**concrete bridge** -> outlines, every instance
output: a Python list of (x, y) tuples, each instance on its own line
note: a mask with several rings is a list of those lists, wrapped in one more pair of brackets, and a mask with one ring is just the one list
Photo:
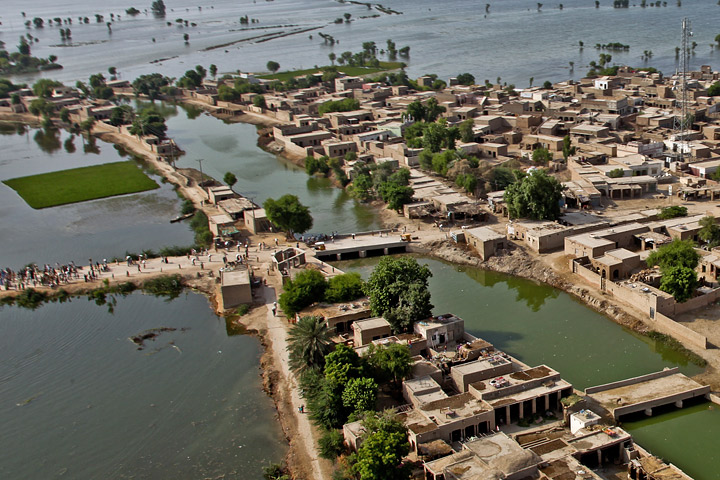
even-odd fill
[(379, 256), (405, 252), (408, 242), (403, 240), (399, 233), (381, 233), (374, 234), (366, 234), (356, 235), (354, 234), (321, 242), (315, 243), (316, 258), (327, 261), (338, 260), (343, 260), (373, 256)]

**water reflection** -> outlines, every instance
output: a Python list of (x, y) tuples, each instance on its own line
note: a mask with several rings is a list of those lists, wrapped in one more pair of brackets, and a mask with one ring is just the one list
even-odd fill
[(560, 291), (547, 286), (538, 284), (534, 285), (526, 280), (515, 277), (508, 277), (507, 284), (509, 288), (517, 291), (516, 302), (520, 302), (524, 303), (534, 312), (538, 312), (548, 299), (553, 299), (557, 298)]
[(62, 147), (59, 130), (52, 128), (38, 129), (33, 137), (34, 140), (41, 150), (46, 153), (51, 154), (61, 149)]
[(190, 105), (183, 105), (182, 107), (184, 111), (185, 110), (187, 118), (187, 119), (192, 120), (196, 118), (201, 114), (203, 113), (203, 109)]
[(22, 124), (4, 123), (0, 122), (0, 135), (13, 135), (15, 134), (20, 135), (24, 135), (27, 131), (27, 127)]
[(66, 152), (71, 154), (76, 152), (76, 148), (74, 142), (74, 135), (66, 139), (63, 145)]
[(100, 149), (98, 145), (97, 144), (95, 137), (90, 137), (87, 142), (84, 143), (83, 148), (84, 153), (89, 154), (100, 154)]

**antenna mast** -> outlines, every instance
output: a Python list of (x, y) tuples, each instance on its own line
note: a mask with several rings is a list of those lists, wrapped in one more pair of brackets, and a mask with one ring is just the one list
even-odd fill
[(680, 69), (680, 95), (675, 97), (680, 101), (680, 116), (675, 118), (674, 127), (676, 133), (675, 138), (676, 144), (679, 144), (680, 162), (684, 162), (686, 154), (687, 145), (686, 141), (689, 115), (688, 110), (687, 79), (690, 56), (690, 44), (689, 39), (692, 35), (691, 24), (687, 17), (682, 19), (682, 27)]

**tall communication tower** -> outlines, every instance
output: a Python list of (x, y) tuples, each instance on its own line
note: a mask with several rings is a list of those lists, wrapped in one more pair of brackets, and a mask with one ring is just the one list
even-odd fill
[(681, 43), (679, 77), (679, 84), (676, 88), (676, 98), (680, 104), (680, 115), (675, 117), (674, 125), (676, 146), (678, 144), (680, 157), (679, 161), (684, 163), (687, 147), (687, 141), (686, 143), (689, 116), (688, 111), (687, 79), (691, 49), (689, 40), (692, 35), (691, 24), (687, 17), (682, 20), (682, 32)]

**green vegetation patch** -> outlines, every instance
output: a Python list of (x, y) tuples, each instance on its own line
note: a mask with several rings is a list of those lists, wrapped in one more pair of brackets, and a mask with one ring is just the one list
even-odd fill
[(707, 362), (704, 358), (687, 348), (674, 338), (668, 335), (655, 331), (649, 331), (646, 335), (651, 339), (671, 350), (679, 353), (687, 358), (692, 363), (698, 366), (703, 367), (707, 366)]
[(138, 192), (159, 188), (158, 184), (150, 178), (132, 161), (126, 161), (72, 169), (18, 178), (2, 181), (13, 189), (34, 209), (39, 209)]
[[(361, 76), (391, 70), (400, 69), (404, 64), (401, 62), (389, 62), (381, 61), (378, 68), (371, 67), (353, 66), (340, 65), (336, 66), (337, 70), (342, 72), (349, 76)], [(300, 70), (280, 72), (274, 74), (270, 74), (256, 77), (262, 79), (273, 79), (285, 82), (295, 77), (303, 77), (321, 72), (330, 67), (321, 67), (317, 68), (313, 68)]]

